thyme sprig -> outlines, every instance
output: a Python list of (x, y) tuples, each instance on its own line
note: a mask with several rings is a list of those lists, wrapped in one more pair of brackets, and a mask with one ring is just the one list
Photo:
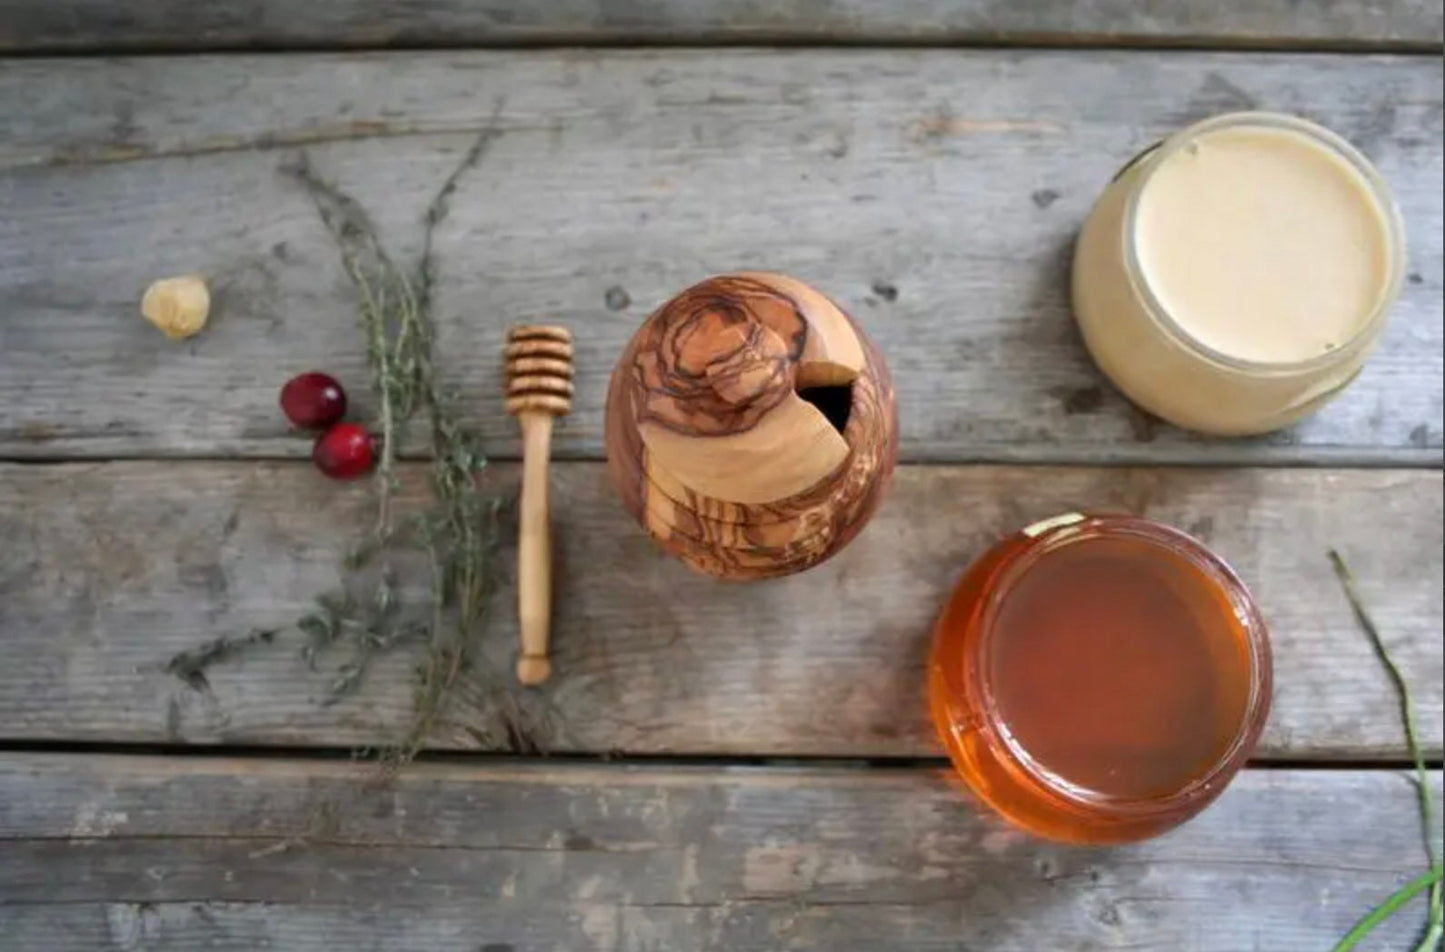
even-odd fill
[[(462, 175), (480, 161), (495, 134), (490, 127), (479, 135), (430, 201), (424, 217), (423, 251), (414, 271), (399, 266), (378, 239), (376, 229), (360, 204), (315, 172), (304, 154), (285, 168), (306, 189), (339, 250), (344, 268), (358, 294), (359, 322), (367, 342), (381, 446), (375, 477), (376, 518), (372, 531), (349, 561), (354, 570), (379, 559), (382, 582), (370, 610), (371, 625), (362, 625), (361, 651), (331, 686), (337, 697), (355, 688), (370, 658), (415, 636), (426, 640), (426, 655), (418, 667), (412, 722), (384, 759), (404, 763), (422, 747), (436, 725), (460, 676), (473, 665), (492, 584), (503, 499), (478, 487), (478, 478), (488, 463), (478, 433), (456, 413), (454, 397), (443, 391), (433, 356), (435, 333), (431, 304), (436, 270), (432, 238)], [(424, 410), (430, 439), (432, 506), (399, 527), (394, 518), (397, 450), (403, 428), (419, 410)], [(403, 542), (423, 549), (430, 568), (431, 613), (428, 619), (403, 623), (391, 596), (392, 551)], [(346, 626), (347, 613), (337, 611), (335, 620), (312, 626), (317, 644), (334, 641), (333, 630)]]
[[(539, 732), (552, 733), (545, 716), (538, 722), (479, 661), (481, 633), (497, 571), (497, 547), (507, 500), (478, 483), (488, 461), (479, 434), (458, 411), (455, 397), (443, 388), (434, 355), (436, 332), (431, 305), (437, 273), (434, 234), (463, 175), (479, 163), (496, 137), (497, 104), (492, 122), (478, 135), (429, 202), (424, 215), (422, 250), (415, 267), (404, 267), (387, 251), (363, 205), (316, 171), (305, 152), (284, 163), (281, 170), (304, 188), (337, 248), (344, 270), (356, 292), (359, 326), (365, 342), (376, 408), (373, 430), (379, 444), (373, 487), (375, 513), (368, 529), (343, 559), (343, 586), (317, 597), (315, 609), (293, 623), (303, 638), (301, 655), (312, 668), (331, 650), (348, 649), (351, 657), (333, 671), (322, 704), (332, 704), (358, 690), (374, 660), (402, 645), (423, 642), (426, 650), (417, 667), (411, 722), (379, 756), (384, 763), (399, 764), (414, 757), (438, 725), (466, 673), (492, 704), (495, 726), (463, 726), (474, 738), (530, 752), (540, 751)], [(431, 503), (419, 511), (398, 515), (398, 458), (404, 436), (413, 422), (424, 425), (431, 456)], [(173, 657), (166, 669), (197, 689), (208, 688), (205, 668), (257, 644), (272, 642), (275, 630), (236, 638), (221, 638)], [(423, 552), (430, 573), (429, 606), (407, 605), (399, 588), (397, 564), (404, 551)]]

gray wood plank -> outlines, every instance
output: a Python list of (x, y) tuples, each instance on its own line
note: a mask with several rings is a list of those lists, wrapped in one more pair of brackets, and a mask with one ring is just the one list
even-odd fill
[[(7, 755), (0, 759), (0, 948), (288, 949), (434, 950), (876, 950), (1180, 949), (1186, 952), (1310, 952), (1329, 947), (1363, 913), (1424, 866), (1414, 791), (1407, 777), (1389, 771), (1245, 771), (1215, 806), (1184, 827), (1156, 841), (1115, 849), (1064, 848), (1032, 840), (983, 815), (939, 770), (765, 769), (540, 765), (412, 765), (388, 788), (367, 787), (367, 768), (335, 762), (199, 760), (82, 756)], [(1421, 902), (1382, 927), (1369, 949), (1403, 949), (1425, 919)]]
[[(1000, 467), (903, 467), (873, 523), (837, 558), (799, 577), (740, 586), (714, 583), (662, 555), (623, 511), (599, 463), (557, 466), (554, 481), (558, 548), (553, 682), (519, 699), (523, 734), (551, 750), (898, 757), (939, 754), (923, 701), (924, 663), (931, 623), (958, 574), (995, 539), (1037, 519), (1080, 508), (1142, 513), (1186, 529), (1209, 542), (1251, 585), (1273, 630), (1277, 694), (1260, 755), (1278, 759), (1399, 758), (1404, 752), (1395, 698), (1333, 576), (1325, 551), (1338, 546), (1348, 559), (1415, 694), (1425, 744), (1438, 756), (1442, 729), (1442, 479), (1431, 472)], [(336, 559), (368, 523), (364, 489), (328, 483), (303, 464), (153, 462), (0, 466), (0, 738), (363, 746), (391, 741), (409, 722), (413, 660), (404, 652), (376, 665), (360, 696), (331, 707), (320, 706), (330, 673), (347, 656), (331, 655), (313, 672), (300, 660), (296, 633), (211, 670), (209, 695), (196, 692), (161, 670), (169, 656), (216, 636), (293, 622), (336, 580)], [(469, 680), (462, 701), (434, 740), (439, 747), (506, 749), (511, 742), (499, 719), (513, 712), (505, 693)], [(486, 647), (492, 670), (510, 677), (516, 634), (508, 563)], [(419, 498), (424, 476), (416, 466), (406, 472), (407, 499)], [(421, 586), (424, 575), (403, 565), (402, 582)]]
[[(1278, 462), (1440, 465), (1445, 428), (1442, 418), (1442, 63), (1438, 57), (1023, 51), (753, 51), (735, 50), (29, 60), (0, 62), (0, 207), (0, 455), (33, 458), (157, 455), (304, 455), (276, 409), (276, 389), (290, 373), (321, 366), (338, 373), (359, 397), (365, 377), (348, 284), (307, 197), (277, 167), (304, 145), (318, 168), (364, 201), (397, 254), (415, 255), (427, 200), (483, 127), (497, 130), (480, 167), (464, 178), (437, 233), (440, 338), (450, 378), (479, 416), (496, 454), (516, 452), (516, 426), (501, 411), (499, 341), (509, 321), (539, 319), (570, 324), (579, 334), (577, 407), (556, 438), (562, 457), (599, 458), (605, 382), (626, 339), (651, 307), (706, 274), (747, 265), (794, 272), (836, 297), (880, 343), (898, 381), (904, 459), (941, 461)], [(1411, 238), (1409, 280), (1384, 343), (1343, 399), (1296, 429), (1255, 441), (1205, 441), (1150, 422), (1108, 388), (1087, 358), (1069, 315), (1066, 272), (1072, 236), (1102, 184), (1135, 150), (1192, 119), (1249, 106), (1303, 112), (1341, 131), (1372, 156), (1397, 189)], [(151, 279), (189, 270), (210, 274), (218, 294), (212, 327), (185, 345), (170, 344), (136, 316), (136, 302)]]
[(535, 43), (713, 42), (1110, 43), (1340, 47), (1438, 47), (1442, 34), (1440, 6), (1428, 0), (1254, 0), (1248, 3), (1220, 3), (1209, 0), (849, 0), (784, 0), (763, 4), (740, 0), (317, 0), (299, 6), (279, 0), (149, 0), (119, 4), (98, 0), (0, 0), (0, 50), (92, 51), (303, 46), (307, 48)]

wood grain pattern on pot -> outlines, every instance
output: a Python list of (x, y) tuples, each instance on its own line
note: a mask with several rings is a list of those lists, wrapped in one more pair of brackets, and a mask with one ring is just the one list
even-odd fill
[[(65, 951), (99, 948), (250, 950), (266, 946), (295, 952), (465, 952), (543, 949), (919, 952), (1139, 949), (1326, 949), (1363, 913), (1425, 866), (1409, 777), (1393, 771), (1248, 771), (1204, 814), (1164, 839), (1117, 849), (1060, 848), (1010, 831), (977, 808), (941, 770), (761, 769), (522, 764), (412, 765), (386, 788), (371, 784), (367, 766), (333, 762), (9, 754), (0, 758), (0, 886), (7, 948)], [(1373, 938), (1380, 948), (1406, 948), (1425, 918), (1421, 901), (1389, 920)]]
[(804, 283), (780, 274), (749, 272), (715, 276), (681, 291), (645, 320), (621, 355), (608, 387), (606, 436), (609, 466), (625, 506), (666, 550), (707, 574), (736, 579), (770, 577), (801, 571), (831, 556), (855, 536), (875, 510), (897, 456), (897, 413), (888, 369), (876, 349), (832, 300)]
[[(858, 321), (888, 360), (902, 413), (899, 452), (907, 461), (1290, 463), (1439, 465), (1442, 458), (1442, 235), (1442, 63), (1438, 57), (897, 49), (891, 50), (582, 50), (4, 61), (0, 66), (0, 279), (0, 456), (42, 458), (172, 455), (306, 456), (275, 407), (277, 387), (292, 373), (321, 367), (339, 377), (367, 414), (366, 367), (351, 287), (309, 200), (278, 168), (297, 149), (365, 206), (398, 261), (415, 261), (428, 202), (478, 135), (489, 135), (480, 165), (459, 180), (434, 238), (438, 347), (445, 376), (477, 418), (494, 455), (518, 455), (516, 425), (504, 414), (499, 348), (512, 321), (565, 323), (577, 333), (575, 410), (554, 438), (558, 458), (602, 458), (606, 378), (645, 313), (707, 274), (750, 266), (789, 272), (824, 290)], [(1300, 112), (1351, 138), (1375, 161), (1398, 194), (1411, 244), (1406, 283), (1382, 345), (1342, 398), (1299, 427), (1258, 440), (1208, 442), (1137, 414), (1093, 368), (1070, 318), (1066, 272), (1074, 231), (1117, 166), (1157, 137), (1215, 112), (1254, 107)], [(182, 346), (169, 345), (135, 314), (143, 289), (160, 274), (203, 272), (216, 295), (208, 328)]]
[[(1268, 759), (1398, 759), (1405, 752), (1394, 691), (1358, 628), (1325, 554), (1332, 546), (1344, 553), (1415, 696), (1424, 744), (1437, 757), (1441, 749), (1445, 491), (1438, 472), (1180, 468), (900, 467), (885, 501), (860, 537), (834, 559), (799, 576), (740, 586), (719, 584), (666, 557), (621, 507), (602, 464), (553, 466), (556, 591), (551, 648), (557, 674), (544, 690), (519, 697), (521, 731), (508, 733), (507, 693), (472, 677), (433, 741), (437, 747), (501, 749), (537, 744), (557, 750), (720, 755), (939, 756), (923, 695), (928, 632), (964, 565), (1003, 535), (1043, 518), (1079, 509), (1139, 513), (1189, 531), (1229, 561), (1251, 588), (1271, 628), (1276, 674), (1275, 706), (1257, 753)], [(0, 712), (0, 736), (12, 739), (355, 746), (381, 745), (410, 720), (415, 658), (405, 650), (374, 663), (357, 697), (329, 707), (322, 704), (335, 667), (351, 657), (336, 649), (308, 668), (295, 631), (210, 671), (207, 691), (194, 690), (162, 670), (170, 656), (221, 635), (286, 624), (314, 609), (312, 598), (336, 584), (337, 559), (374, 519), (364, 486), (331, 484), (302, 463), (154, 462), (0, 466)], [(510, 554), (505, 552), (480, 667), (506, 680), (516, 658), (516, 624)], [(399, 517), (428, 490), (425, 467), (405, 466)], [(429, 579), (425, 565), (399, 564), (401, 596), (424, 599)], [(497, 466), (494, 477), (515, 483), (516, 466)]]
[(137, 0), (118, 5), (110, 0), (0, 0), (0, 49), (70, 51), (137, 49), (146, 51), (299, 46), (308, 49), (410, 45), (468, 45), (520, 43), (743, 42), (1000, 42), (1089, 44), (1152, 43), (1231, 46), (1273, 45), (1345, 47), (1393, 46), (1438, 49), (1442, 34), (1440, 6), (1430, 0), (1317, 0), (1252, 0), (1248, 3), (1214, 3), (1195, 0), (833, 0), (619, 0), (407, 0), (310, 0), (302, 6), (283, 0)]

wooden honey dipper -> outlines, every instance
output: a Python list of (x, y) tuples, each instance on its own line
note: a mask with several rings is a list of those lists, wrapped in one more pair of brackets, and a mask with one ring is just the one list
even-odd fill
[(572, 338), (570, 331), (558, 326), (524, 325), (511, 327), (505, 352), (508, 380), (506, 412), (519, 417), (523, 438), (523, 470), (518, 551), (518, 602), (521, 646), (516, 678), (525, 685), (542, 684), (552, 673), (548, 652), (551, 600), (551, 547), (548, 504), (548, 470), (553, 417), (569, 413), (573, 391)]

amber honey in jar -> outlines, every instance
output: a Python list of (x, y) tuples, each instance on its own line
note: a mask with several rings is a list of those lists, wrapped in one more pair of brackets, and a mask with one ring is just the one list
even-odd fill
[(1140, 518), (1070, 514), (1035, 524), (995, 545), (964, 573), (936, 625), (929, 667), (931, 711), (942, 742), (965, 783), (1009, 822), (1043, 837), (1078, 843), (1124, 842), (1156, 835), (1190, 818), (1213, 800), (1246, 761), (1266, 720), (1271, 694), (1271, 661), (1266, 628), (1248, 591), (1229, 567), (1200, 543), (1177, 530)]

